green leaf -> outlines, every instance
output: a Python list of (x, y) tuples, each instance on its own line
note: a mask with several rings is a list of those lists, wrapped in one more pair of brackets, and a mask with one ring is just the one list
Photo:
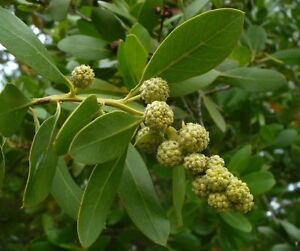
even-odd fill
[(104, 41), (100, 39), (88, 36), (82, 35), (72, 35), (74, 36), (69, 36), (61, 40), (58, 44), (58, 48), (61, 50), (79, 58), (89, 60), (97, 60), (109, 57), (111, 53), (107, 46), (107, 42)]
[(224, 79), (225, 82), (231, 85), (240, 87), (248, 91), (253, 92), (262, 92), (275, 91), (282, 88), (287, 87), (287, 82), (285, 76), (280, 73), (276, 71), (267, 69), (251, 68), (247, 68), (241, 67), (243, 68), (236, 68), (222, 73), (221, 75)]
[(149, 50), (150, 52), (152, 45), (151, 37), (149, 33), (143, 26), (138, 23), (137, 23), (133, 25), (130, 31), (130, 34), (132, 34), (136, 36), (141, 43), (145, 48), (148, 52)]
[(230, 53), (235, 46), (240, 36), (243, 24), (244, 14), (240, 11), (232, 9), (220, 9), (213, 10), (197, 16), (185, 22), (173, 30), (157, 49), (147, 66), (143, 75), (143, 80), (148, 79), (155, 76), (159, 76), (165, 79), (169, 82), (178, 82), (207, 72), (215, 67), (223, 61)]
[(169, 221), (166, 218), (154, 189), (151, 178), (142, 158), (136, 150), (130, 144), (128, 151), (125, 168), (123, 174), (119, 189), (119, 193), (125, 207), (129, 216), (137, 227), (150, 239), (154, 242), (161, 245), (166, 245), (170, 229)]
[(116, 158), (121, 155), (127, 147), (128, 144), (133, 134), (135, 129), (141, 121), (141, 118), (119, 111), (115, 111), (104, 115), (96, 119), (83, 128), (75, 137), (70, 148), (70, 154), (74, 159), (76, 161), (87, 164), (92, 164), (103, 163)]
[(2, 146), (0, 146), (0, 191), (1, 189), (3, 184), (5, 173), (5, 157), (3, 151)]
[(79, 239), (82, 246), (86, 248), (95, 242), (104, 228), (109, 211), (116, 194), (122, 174), (125, 160), (126, 152), (121, 155), (121, 156), (114, 160), (103, 164), (97, 165), (94, 169), (90, 177), (81, 201), (81, 205), (78, 216), (78, 222), (77, 227)]
[(99, 107), (97, 102), (97, 98), (95, 95), (91, 95), (84, 100), (70, 115), (64, 123), (57, 134), (56, 138), (54, 142), (56, 152), (61, 155), (67, 152), (69, 148), (70, 144), (77, 132), (81, 129), (92, 120), (96, 116), (99, 111)]
[(184, 204), (185, 194), (185, 189), (186, 185), (185, 178), (185, 171), (183, 166), (178, 166), (173, 169), (172, 190), (173, 203), (175, 210), (177, 218), (178, 223), (178, 227), (182, 225), (182, 209)]
[(54, 19), (52, 20), (59, 21), (60, 21), (67, 17), (66, 16), (68, 12), (70, 1), (71, 0), (51, 0), (49, 5), (47, 9), (47, 13)]
[(243, 232), (251, 232), (252, 230), (252, 226), (250, 221), (243, 215), (239, 213), (233, 212), (226, 212), (220, 214), (221, 218), (229, 225), (234, 228), (239, 230)]
[(265, 44), (267, 39), (267, 34), (264, 28), (260, 26), (256, 25), (250, 25), (247, 31), (246, 32), (246, 36), (250, 49), (254, 52), (252, 53), (256, 53), (263, 50), (265, 48)]
[(109, 42), (111, 42), (115, 40), (124, 38), (125, 37), (125, 33), (124, 29), (121, 24), (120, 20), (112, 13), (108, 10), (99, 8), (95, 8), (92, 12), (92, 21), (99, 33), (103, 39)]
[(57, 109), (55, 114), (47, 119), (40, 127), (33, 140), (30, 152), (29, 161), (29, 173), (24, 193), (23, 201), (23, 205), (27, 207), (34, 206), (41, 202), (48, 196), (56, 169), (58, 158), (55, 153), (53, 146), (53, 142), (55, 135), (55, 131), (57, 126), (57, 122), (60, 115), (60, 106), (57, 102)]
[(61, 82), (67, 84), (67, 80), (63, 74), (59, 70), (54, 63), (49, 53), (44, 46), (31, 30), (18, 18), (8, 10), (0, 7), (0, 43), (5, 47), (19, 60), (33, 68), (37, 72), (42, 76), (54, 82), (60, 83)]
[(272, 188), (275, 184), (276, 183), (274, 178), (271, 172), (267, 171), (256, 171), (258, 172), (253, 172), (248, 174), (242, 178), (244, 180), (243, 181), (247, 183), (249, 188), (250, 188), (251, 193), (255, 196), (266, 192)]
[(80, 205), (80, 201), (82, 196), (82, 192), (78, 185), (74, 181), (62, 157), (58, 161), (56, 171), (53, 180), (51, 188), (51, 193), (57, 203), (64, 212), (74, 219), (77, 219), (77, 217)]
[(296, 65), (300, 65), (300, 49), (298, 48), (294, 48), (292, 49), (287, 49), (278, 51), (271, 55), (272, 56), (282, 61), (286, 64)]
[(231, 159), (231, 160), (228, 166), (228, 171), (229, 169), (232, 173), (233, 172), (240, 174), (246, 171), (248, 166), (251, 159), (251, 155), (252, 149), (251, 145), (246, 145), (235, 153)]
[(188, 19), (199, 13), (204, 6), (210, 1), (208, 0), (194, 0), (188, 5), (184, 8), (184, 13), (185, 19)]
[(294, 247), (288, 244), (284, 243), (280, 244), (277, 244), (272, 247), (271, 251), (295, 251)]
[(141, 77), (143, 72), (144, 67), (146, 64), (148, 54), (144, 47), (140, 42), (136, 36), (131, 34), (126, 37), (126, 41), (119, 44), (118, 53), (119, 68), (124, 78), (125, 83), (129, 88), (133, 88), (137, 84)]
[(13, 85), (9, 84), (4, 87), (4, 90), (0, 94), (0, 133), (4, 136), (9, 136), (18, 130), (22, 123), (29, 105), (29, 100)]
[(279, 222), (291, 238), (295, 240), (296, 241), (300, 241), (300, 229), (296, 227), (296, 226), (285, 220), (279, 220)]
[(276, 145), (282, 147), (287, 147), (294, 143), (297, 139), (298, 134), (297, 130), (290, 128), (288, 129), (286, 129), (280, 132), (276, 139)]
[(194, 92), (202, 89), (203, 88), (207, 87), (213, 83), (217, 78), (220, 74), (220, 72), (215, 70), (212, 70), (202, 75), (195, 77), (179, 82), (169, 83), (170, 92), (170, 96), (175, 97), (179, 96), (183, 96)]
[(204, 104), (208, 112), (215, 123), (219, 129), (223, 132), (227, 131), (226, 130), (226, 123), (223, 117), (219, 111), (217, 106), (213, 101), (211, 98), (204, 96), (203, 99)]

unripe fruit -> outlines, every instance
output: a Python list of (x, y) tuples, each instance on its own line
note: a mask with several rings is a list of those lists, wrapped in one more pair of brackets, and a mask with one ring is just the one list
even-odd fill
[(144, 101), (148, 104), (152, 103), (154, 101), (166, 101), (169, 96), (169, 87), (166, 81), (161, 78), (157, 77), (158, 78), (152, 78), (143, 82), (142, 86), (140, 88), (141, 96)]
[(181, 146), (185, 151), (190, 153), (195, 152), (200, 152), (204, 150), (207, 146), (209, 142), (209, 134), (204, 127), (198, 124), (190, 123), (188, 123), (182, 127), (179, 132), (179, 142)]
[(153, 130), (148, 127), (143, 127), (145, 128), (142, 128), (137, 132), (135, 145), (140, 149), (145, 152), (148, 153), (155, 153), (157, 150), (158, 146), (162, 143), (163, 139), (160, 135), (158, 131)]
[(181, 164), (183, 160), (183, 155), (180, 147), (177, 141), (171, 140), (167, 140), (169, 141), (165, 141), (158, 147), (157, 154), (157, 159), (160, 164), (164, 166), (168, 166), (171, 167), (176, 166)]
[(208, 188), (212, 191), (216, 192), (225, 191), (230, 182), (230, 181), (232, 178), (232, 174), (224, 167), (216, 166), (216, 167), (208, 169), (205, 176), (206, 176), (208, 183)]
[(71, 80), (75, 87), (82, 88), (86, 88), (90, 86), (93, 83), (95, 75), (94, 74), (93, 69), (89, 66), (85, 65), (82, 65), (75, 67), (71, 74)]
[(215, 208), (218, 212), (223, 212), (229, 209), (231, 205), (231, 204), (227, 197), (224, 193), (211, 193), (208, 197), (208, 203), (211, 207)]
[(150, 104), (148, 104), (145, 110), (144, 116), (145, 122), (146, 125), (153, 129), (164, 129), (168, 126), (172, 124), (174, 120), (174, 115), (172, 109), (165, 102), (161, 101), (155, 101)]
[(199, 176), (195, 178), (192, 183), (192, 189), (194, 193), (200, 197), (204, 198), (208, 196), (209, 192), (207, 185), (207, 180), (205, 176)]
[(192, 171), (194, 174), (198, 174), (202, 173), (206, 170), (206, 166), (207, 158), (205, 155), (197, 153), (193, 153), (188, 155), (184, 158), (184, 167), (188, 170)]
[(225, 163), (223, 159), (218, 155), (212, 155), (207, 161), (207, 167), (208, 169), (216, 167), (224, 167)]
[(244, 198), (248, 196), (250, 193), (250, 191), (246, 183), (243, 182), (237, 178), (233, 178), (228, 185), (226, 190), (226, 194), (230, 201), (231, 201), (234, 203), (238, 203), (242, 202)]

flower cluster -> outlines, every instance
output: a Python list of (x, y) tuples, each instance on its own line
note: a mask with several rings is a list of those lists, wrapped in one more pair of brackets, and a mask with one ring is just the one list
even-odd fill
[(246, 183), (244, 183), (228, 171), (223, 160), (220, 156), (216, 155), (209, 157), (205, 156), (202, 152), (206, 149), (209, 143), (209, 133), (202, 125), (195, 123), (182, 123), (182, 127), (178, 131), (171, 126), (174, 120), (174, 115), (172, 110), (166, 102), (169, 95), (169, 89), (166, 81), (160, 78), (153, 78), (144, 82), (140, 88), (140, 95), (147, 105), (144, 114), (144, 121), (141, 129), (137, 132), (135, 144), (138, 148), (148, 153), (156, 154), (156, 158), (162, 166), (171, 167), (177, 166), (183, 164), (186, 170), (190, 171), (193, 175), (194, 179), (192, 184), (193, 190), (199, 197), (206, 198), (210, 206), (221, 212), (231, 209), (244, 213), (250, 211), (253, 205), (253, 197)]
[(93, 83), (95, 76), (93, 69), (90, 66), (86, 65), (81, 65), (76, 67), (75, 67), (71, 74), (71, 80), (75, 87), (80, 88), (86, 88), (90, 86)]

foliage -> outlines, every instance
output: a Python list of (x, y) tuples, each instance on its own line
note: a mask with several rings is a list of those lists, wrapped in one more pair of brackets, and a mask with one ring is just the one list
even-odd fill
[[(7, 250), (261, 250), (298, 250), (300, 231), (298, 190), (299, 192), (300, 136), (299, 76), (300, 54), (299, 45), (300, 1), (234, 1), (212, 0), (164, 1), (160, 0), (92, 1), (47, 0), (43, 1), (28, 0), (24, 1), (2, 1), (0, 9), (0, 43), (6, 49), (0, 50), (0, 58), (4, 66), (13, 59), (19, 68), (11, 74), (3, 74), (0, 98), (0, 185), (2, 189), (0, 196), (0, 249)], [(208, 206), (206, 201), (197, 197), (192, 190), (192, 174), (185, 171), (182, 165), (170, 168), (164, 167), (151, 155), (137, 149), (134, 145), (134, 136), (144, 117), (145, 104), (140, 99), (139, 89), (144, 81), (153, 77), (160, 77), (167, 81), (171, 93), (168, 102), (175, 115), (174, 127), (165, 131), (171, 139), (184, 121), (203, 124), (210, 133), (210, 143), (205, 155), (222, 155), (229, 171), (248, 185), (255, 199), (254, 209), (246, 214), (229, 211), (220, 213)], [(74, 86), (70, 75), (74, 68), (82, 64), (91, 65), (96, 77), (92, 85), (81, 89)]]

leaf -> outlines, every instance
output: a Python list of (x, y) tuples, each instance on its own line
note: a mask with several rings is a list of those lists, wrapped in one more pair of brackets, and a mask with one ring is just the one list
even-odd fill
[(276, 139), (276, 145), (282, 147), (287, 147), (294, 143), (297, 139), (298, 134), (297, 130), (290, 128), (288, 129), (286, 129), (280, 132)]
[(56, 21), (60, 21), (67, 17), (65, 16), (67, 15), (70, 2), (70, 0), (51, 0), (49, 5), (47, 9), (47, 13), (49, 13), (49, 15)]
[(228, 166), (228, 171), (229, 169), (232, 173), (233, 172), (240, 174), (246, 171), (248, 166), (251, 159), (251, 155), (252, 149), (251, 145), (246, 145), (235, 153), (231, 159), (231, 160)]
[(7, 84), (4, 89), (0, 94), (0, 133), (4, 136), (10, 136), (19, 129), (22, 123), (29, 105), (29, 101), (18, 89), (18, 88), (11, 84)]
[(80, 201), (82, 196), (82, 192), (78, 185), (75, 182), (70, 174), (68, 169), (63, 159), (64, 158), (59, 158), (57, 165), (56, 171), (53, 180), (51, 188), (51, 193), (60, 208), (64, 210), (66, 214), (67, 214), (74, 219), (77, 219), (77, 217), (80, 205)]
[(178, 82), (207, 72), (215, 67), (223, 61), (230, 53), (239, 39), (243, 24), (244, 14), (240, 11), (232, 9), (220, 9), (213, 10), (197, 16), (185, 22), (173, 30), (161, 44), (155, 52), (147, 66), (141, 80), (145, 80), (158, 75), (169, 82)]
[(184, 12), (185, 19), (188, 19), (199, 13), (204, 6), (210, 1), (208, 0), (195, 0), (185, 7)]
[(81, 205), (78, 216), (78, 222), (77, 227), (79, 239), (82, 246), (86, 248), (95, 242), (104, 228), (109, 211), (117, 191), (122, 174), (125, 160), (126, 152), (114, 160), (103, 164), (101, 164), (96, 166), (93, 171), (86, 187), (81, 201)]
[(68, 81), (65, 76), (61, 73), (54, 63), (49, 53), (44, 46), (31, 30), (31, 29), (18, 18), (8, 10), (0, 7), (0, 43), (5, 47), (19, 60), (33, 68), (37, 72), (42, 76), (54, 82), (61, 83), (67, 83)]
[(125, 168), (123, 174), (119, 189), (119, 194), (128, 214), (131, 219), (141, 232), (142, 232), (150, 239), (154, 242), (161, 245), (166, 245), (170, 229), (169, 221), (166, 218), (154, 189), (151, 178), (142, 158), (132, 145), (130, 145), (128, 150)]
[(291, 48), (293, 49), (289, 49), (281, 50), (276, 52), (271, 55), (272, 56), (282, 61), (286, 64), (296, 65), (300, 65), (300, 49), (298, 48)]
[(118, 53), (119, 68), (124, 78), (125, 83), (129, 88), (133, 88), (137, 84), (141, 77), (143, 72), (144, 67), (146, 63), (148, 54), (144, 47), (140, 42), (136, 36), (131, 34), (126, 37), (126, 41), (119, 44)]
[(219, 111), (217, 106), (213, 101), (211, 98), (204, 96), (203, 99), (204, 104), (208, 112), (215, 123), (219, 129), (223, 132), (227, 131), (226, 130), (226, 123), (223, 117)]
[(138, 23), (137, 23), (133, 25), (130, 31), (130, 34), (132, 34), (136, 36), (141, 43), (145, 48), (148, 52), (149, 50), (150, 52), (152, 45), (151, 37), (149, 33), (143, 26)]
[(296, 227), (296, 226), (285, 220), (279, 220), (279, 222), (291, 238), (296, 241), (300, 241), (300, 229)]
[(29, 173), (24, 193), (23, 201), (23, 205), (27, 207), (31, 207), (36, 205), (44, 200), (48, 196), (56, 169), (58, 158), (55, 153), (53, 147), (53, 142), (55, 135), (55, 131), (57, 124), (58, 119), (60, 115), (60, 106), (57, 102), (57, 109), (55, 114), (47, 119), (40, 127), (33, 140), (30, 152), (29, 161)]
[(284, 243), (280, 244), (277, 244), (273, 246), (272, 247), (271, 251), (295, 251), (294, 247), (288, 244)]
[(58, 48), (61, 50), (79, 58), (89, 60), (97, 60), (109, 57), (110, 56), (110, 52), (107, 47), (107, 43), (104, 41), (100, 39), (88, 36), (82, 35), (72, 35), (74, 36), (69, 36), (61, 40), (58, 44)]
[(250, 25), (247, 31), (246, 32), (247, 41), (248, 41), (250, 49), (254, 52), (252, 53), (256, 53), (263, 50), (265, 48), (265, 44), (267, 39), (267, 34), (264, 28), (260, 26), (256, 25)]
[(184, 204), (185, 194), (185, 188), (186, 184), (185, 179), (185, 171), (183, 166), (178, 166), (173, 169), (172, 190), (173, 203), (175, 210), (178, 222), (178, 226), (180, 226), (183, 224), (182, 221), (182, 209)]
[(97, 98), (95, 95), (91, 95), (84, 100), (70, 115), (64, 123), (57, 134), (54, 143), (56, 152), (60, 155), (65, 153), (68, 151), (70, 144), (77, 132), (81, 129), (87, 124), (96, 116), (99, 111), (99, 107), (97, 102)]
[(220, 74), (220, 72), (215, 70), (212, 70), (202, 75), (195, 77), (179, 82), (169, 83), (170, 92), (170, 96), (175, 97), (179, 96), (183, 96), (194, 92), (202, 89), (209, 86), (210, 85), (215, 81)]
[(0, 191), (1, 189), (3, 184), (5, 173), (5, 157), (3, 151), (2, 146), (0, 146)]
[(243, 215), (239, 213), (233, 212), (226, 212), (220, 214), (221, 218), (229, 225), (234, 228), (239, 230), (243, 232), (251, 232), (252, 230), (252, 226), (250, 221)]
[(81, 163), (90, 164), (104, 163), (117, 157), (126, 149), (135, 129), (141, 121), (141, 118), (119, 111), (115, 111), (104, 115), (96, 119), (83, 128), (82, 130), (78, 132), (71, 144), (70, 151), (70, 155), (77, 161)]
[(276, 71), (267, 69), (251, 68), (247, 68), (241, 67), (243, 68), (236, 68), (222, 73), (221, 76), (224, 77), (225, 82), (231, 85), (240, 87), (248, 91), (253, 92), (262, 92), (275, 91), (285, 87), (287, 87), (287, 82), (285, 76), (280, 73)]
[(248, 174), (242, 178), (244, 182), (246, 182), (251, 192), (254, 196), (264, 193), (271, 189), (275, 184), (276, 183), (274, 178), (271, 172), (262, 170), (264, 171), (251, 172), (253, 173)]
[(120, 20), (112, 13), (108, 10), (99, 8), (95, 8), (92, 12), (92, 21), (99, 33), (103, 39), (109, 42), (111, 42), (115, 40), (121, 39), (125, 37), (125, 33), (124, 29), (121, 24)]

